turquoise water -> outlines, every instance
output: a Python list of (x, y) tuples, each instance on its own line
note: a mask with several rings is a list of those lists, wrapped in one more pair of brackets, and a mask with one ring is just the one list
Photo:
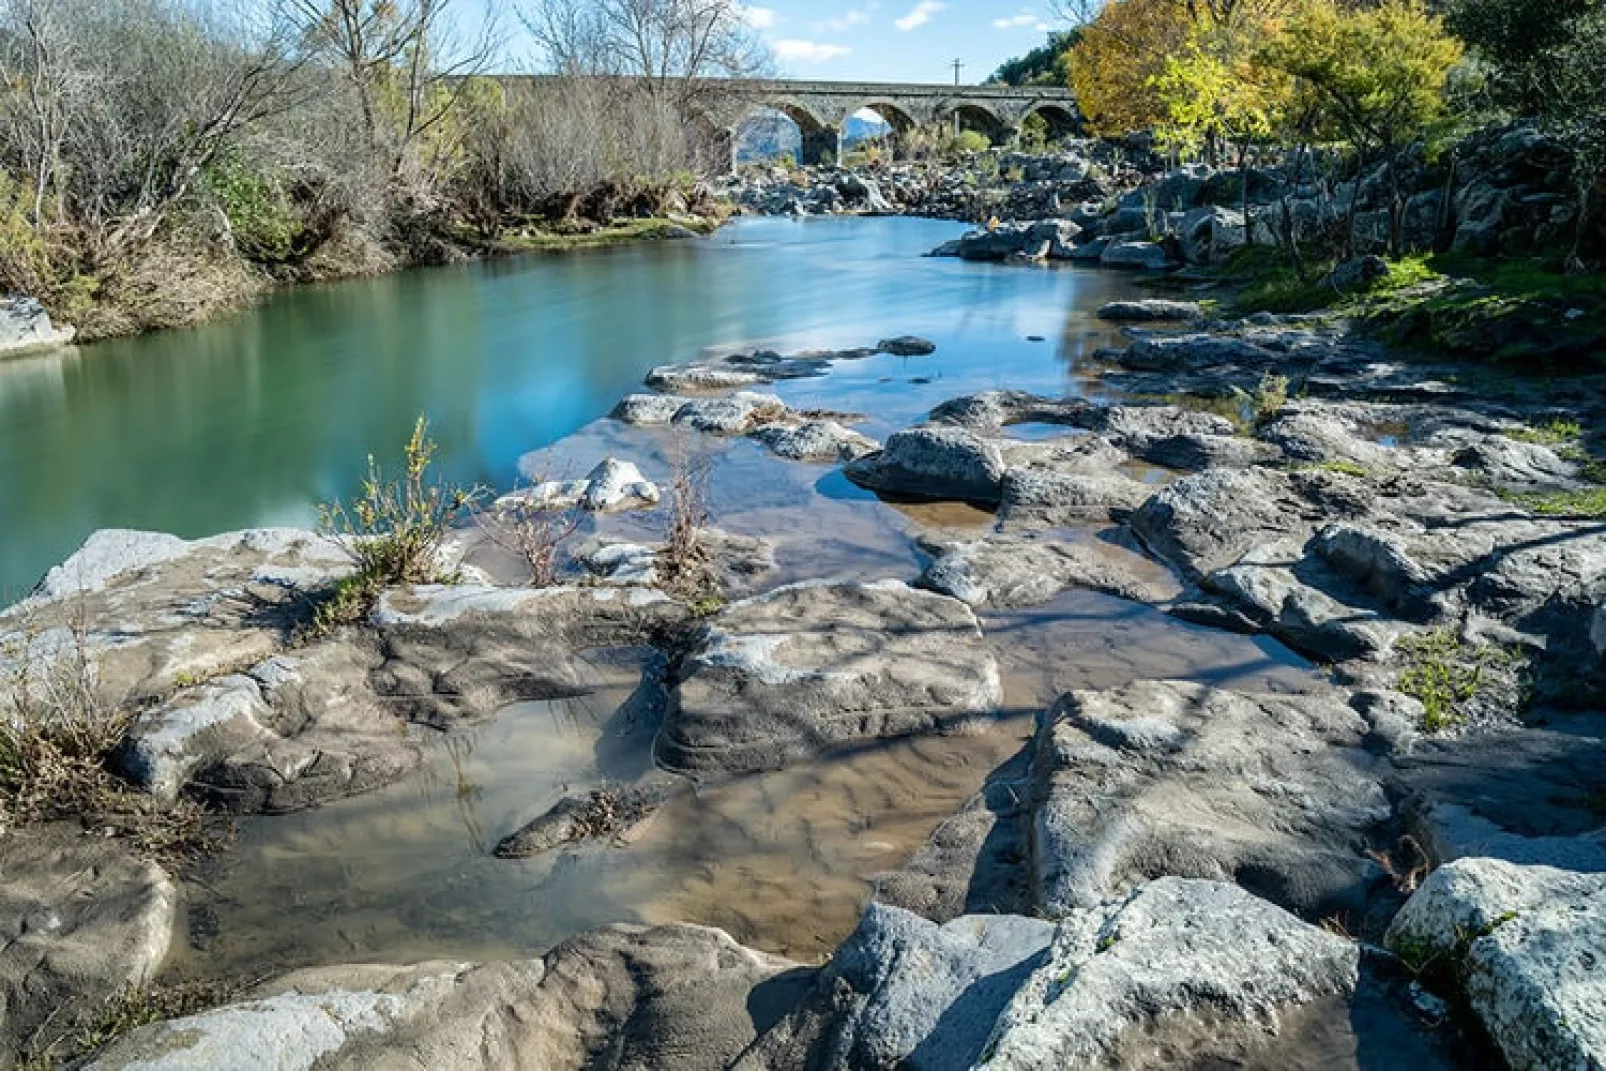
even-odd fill
[[(507, 486), (520, 456), (564, 437), (605, 414), (653, 365), (695, 357), (706, 348), (762, 342), (788, 347), (865, 345), (892, 334), (919, 333), (940, 343), (939, 355), (915, 365), (882, 357), (847, 370), (832, 391), (884, 419), (913, 419), (961, 382), (1072, 390), (1071, 365), (1095, 339), (1088, 311), (1131, 286), (1121, 277), (1063, 268), (976, 265), (921, 256), (964, 226), (925, 219), (739, 220), (709, 239), (480, 262), (281, 293), (254, 309), (198, 328), (108, 342), (0, 365), (0, 602), (19, 595), (98, 527), (145, 528), (193, 537), (260, 524), (308, 524), (317, 501), (351, 493), (370, 452), (393, 456), (420, 412), (430, 417), (445, 471), (455, 479)], [(808, 384), (797, 384), (788, 396), (808, 397)]]

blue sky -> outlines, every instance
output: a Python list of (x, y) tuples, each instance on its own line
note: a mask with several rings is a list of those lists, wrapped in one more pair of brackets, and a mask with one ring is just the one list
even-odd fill
[(748, 7), (748, 19), (770, 41), (784, 75), (806, 78), (933, 82), (952, 82), (954, 58), (963, 60), (962, 81), (975, 82), (985, 79), (1001, 62), (1040, 44), (1054, 23), (1049, 0), (752, 0)]

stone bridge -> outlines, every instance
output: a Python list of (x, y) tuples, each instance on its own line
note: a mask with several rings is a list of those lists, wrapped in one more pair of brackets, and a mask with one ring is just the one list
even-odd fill
[(1052, 138), (1076, 131), (1081, 118), (1070, 90), (1050, 87), (969, 86), (770, 80), (732, 80), (730, 88), (752, 107), (767, 107), (785, 114), (799, 126), (803, 141), (803, 163), (818, 163), (828, 151), (840, 159), (842, 126), (850, 116), (863, 109), (874, 111), (899, 134), (915, 126), (949, 122), (985, 133), (995, 144), (1005, 144), (1016, 136), (1026, 118), (1039, 114), (1048, 124)]

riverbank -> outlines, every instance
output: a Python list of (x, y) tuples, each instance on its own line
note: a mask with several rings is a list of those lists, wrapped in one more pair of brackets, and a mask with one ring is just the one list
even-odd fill
[[(86, 1019), (128, 977), (255, 977), (307, 966), (242, 994), (227, 1011), (134, 1031), (89, 1066), (155, 1065), (299, 1038), (310, 1011), (334, 1024), (322, 1058), (355, 1068), (406, 1050), (438, 1066), (581, 1066), (606, 1051), (643, 1064), (701, 1067), (1133, 1065), (1211, 1058), (1262, 1066), (1359, 1066), (1375, 1050), (1427, 1067), (1549, 1067), (1600, 1059), (1605, 1043), (1586, 961), (1603, 938), (1606, 651), (1597, 636), (1606, 593), (1606, 537), (1586, 506), (1599, 496), (1606, 381), (1588, 373), (1559, 381), (1450, 360), (1407, 359), (1362, 332), (1347, 311), (1246, 315), (1126, 294), (1104, 308), (1103, 341), (1081, 338), (1064, 388), (1027, 390), (1032, 341), (964, 377), (937, 340), (896, 337), (799, 352), (740, 349), (654, 369), (612, 415), (523, 464), (534, 487), (443, 549), (449, 583), (385, 590), (362, 621), (320, 636), (304, 629), (323, 592), (352, 568), (340, 545), (309, 531), (250, 532), (194, 542), (125, 533), (97, 535), (0, 628), (45, 665), (82, 650), (103, 686), (139, 713), (113, 762), (138, 792), (241, 816), (242, 845), (179, 885), (124, 840), (71, 836), (72, 825), (13, 830), (0, 845), (15, 873), (95, 872), (63, 934), (26, 943), (30, 978)], [(528, 502), (560, 508), (556, 585), (529, 585)], [(688, 595), (674, 534), (688, 516), (703, 522), (695, 558), (718, 582)], [(546, 913), (545, 930), (485, 948), (506, 914)], [(34, 1038), (41, 1006), (9, 1003), (8, 1038)], [(37, 968), (66, 940), (84, 953), (70, 972)], [(8, 886), (12, 914), (46, 900)], [(450, 850), (452, 879), (419, 867)], [(456, 965), (339, 967), (352, 959)]]

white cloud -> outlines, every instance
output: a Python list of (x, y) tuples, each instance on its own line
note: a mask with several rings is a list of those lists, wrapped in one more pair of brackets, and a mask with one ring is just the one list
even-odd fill
[(920, 0), (912, 10), (905, 16), (896, 20), (894, 24), (898, 30), (906, 32), (912, 30), (929, 22), (935, 14), (945, 9), (947, 5), (937, 0)]
[(822, 64), (851, 54), (851, 49), (845, 46), (800, 39), (782, 39), (774, 42), (772, 47), (778, 58), (784, 62), (798, 62), (808, 64)]
[(750, 26), (756, 29), (765, 30), (773, 28), (776, 24), (777, 14), (774, 9), (754, 6), (750, 6), (742, 8), (742, 18)]
[(814, 27), (817, 32), (830, 34), (835, 33), (842, 33), (869, 22), (870, 16), (868, 9), (852, 9), (838, 17), (826, 19), (815, 23)]
[(998, 29), (1005, 30), (1033, 27), (1040, 31), (1046, 31), (1048, 27), (1037, 15), (1025, 11), (1015, 16), (994, 19), (993, 26)]

